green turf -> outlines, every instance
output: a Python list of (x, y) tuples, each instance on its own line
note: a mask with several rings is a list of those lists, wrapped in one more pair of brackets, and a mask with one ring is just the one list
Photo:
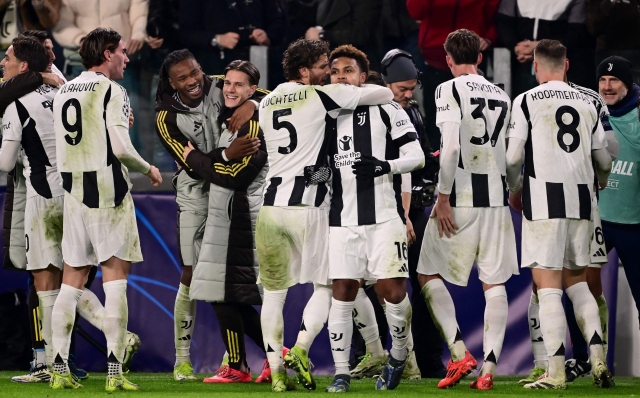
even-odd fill
[[(438, 394), (442, 396), (462, 397), (495, 394), (505, 397), (536, 396), (560, 397), (585, 396), (629, 396), (640, 395), (640, 378), (616, 378), (616, 387), (608, 390), (599, 389), (594, 387), (590, 378), (581, 378), (570, 385), (567, 391), (526, 390), (516, 384), (519, 377), (497, 377), (493, 390), (489, 392), (470, 390), (468, 385), (472, 379), (469, 377), (452, 389), (444, 390), (437, 390), (437, 380), (404, 381), (395, 391), (376, 391), (372, 379), (353, 381), (349, 395), (353, 397), (363, 397), (373, 394), (381, 396), (423, 397), (427, 394)], [(174, 382), (170, 373), (134, 373), (129, 375), (130, 380), (140, 385), (142, 389), (138, 392), (120, 392), (116, 394), (138, 395), (149, 397), (167, 397), (174, 396), (199, 397), (210, 397), (213, 393), (217, 397), (260, 396), (271, 395), (270, 384), (207, 384), (200, 382), (182, 383)], [(92, 374), (90, 378), (82, 382), (85, 388), (78, 390), (52, 391), (46, 384), (30, 384), (12, 383), (9, 378), (17, 373), (13, 372), (0, 372), (0, 397), (51, 397), (100, 396), (104, 394), (105, 374)], [(331, 377), (317, 377), (318, 389), (311, 394), (325, 394), (324, 389), (331, 381)], [(286, 394), (309, 394), (305, 389)], [(200, 379), (207, 376), (199, 375)]]

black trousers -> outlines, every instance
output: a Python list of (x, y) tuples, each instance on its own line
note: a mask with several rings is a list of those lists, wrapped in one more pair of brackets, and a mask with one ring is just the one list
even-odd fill
[(263, 338), (260, 320), (260, 315), (256, 309), (252, 306), (247, 304), (229, 303), (211, 303), (219, 323), (222, 338), (229, 356), (229, 366), (233, 369), (239, 370), (244, 364), (246, 367), (246, 349), (244, 335), (249, 336), (264, 352)]
[(413, 312), (411, 325), (414, 342), (414, 350), (416, 357), (417, 363), (423, 377), (438, 371), (444, 369), (441, 358), (443, 354), (444, 347), (444, 343), (436, 326), (432, 318), (421, 291), (417, 276), (417, 268), (424, 234), (429, 218), (423, 209), (414, 209), (409, 212), (409, 219), (411, 220), (416, 236), (416, 241), (409, 247), (408, 256), (410, 279), (412, 290), (411, 303)]

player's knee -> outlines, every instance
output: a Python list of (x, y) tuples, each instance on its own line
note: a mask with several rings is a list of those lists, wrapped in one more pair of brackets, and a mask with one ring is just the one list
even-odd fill
[(355, 280), (347, 279), (342, 279), (338, 280), (333, 280), (333, 298), (340, 301), (345, 301), (349, 302), (354, 301), (358, 291), (359, 287), (359, 281)]
[(190, 287), (190, 286), (192, 279), (193, 271), (193, 267), (191, 266), (183, 266), (181, 276), (180, 283), (188, 287)]
[(440, 276), (438, 275), (426, 275), (418, 273), (418, 280), (421, 288), (427, 283), (432, 280), (440, 278)]

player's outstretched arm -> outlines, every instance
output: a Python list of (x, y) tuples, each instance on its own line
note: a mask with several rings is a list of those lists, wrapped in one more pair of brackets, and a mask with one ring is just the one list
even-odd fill
[(360, 87), (360, 89), (362, 92), (358, 101), (358, 105), (380, 105), (388, 103), (393, 100), (393, 94), (390, 89), (376, 85), (366, 84)]
[(43, 84), (43, 76), (39, 73), (28, 71), (0, 83), (0, 118), (10, 103), (31, 92)]
[(113, 152), (120, 162), (128, 168), (146, 175), (150, 172), (151, 165), (147, 162), (137, 153), (130, 140), (127, 128), (122, 126), (110, 126), (108, 130)]
[(20, 148), (21, 142), (17, 141), (3, 140), (2, 145), (0, 149), (0, 171), (5, 172), (9, 172), (15, 168), (16, 163), (18, 156)]

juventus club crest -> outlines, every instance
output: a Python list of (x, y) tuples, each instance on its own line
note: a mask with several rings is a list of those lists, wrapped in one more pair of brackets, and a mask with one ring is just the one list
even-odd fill
[(365, 124), (366, 120), (366, 113), (364, 112), (357, 114), (358, 120), (358, 124), (359, 126), (363, 126)]
[(612, 63), (608, 63), (608, 67), (607, 71), (612, 71), (613, 68), (613, 64)]
[(348, 136), (342, 136), (344, 137), (340, 138), (339, 143), (340, 150), (344, 151), (348, 151), (351, 149), (351, 145), (352, 137)]

